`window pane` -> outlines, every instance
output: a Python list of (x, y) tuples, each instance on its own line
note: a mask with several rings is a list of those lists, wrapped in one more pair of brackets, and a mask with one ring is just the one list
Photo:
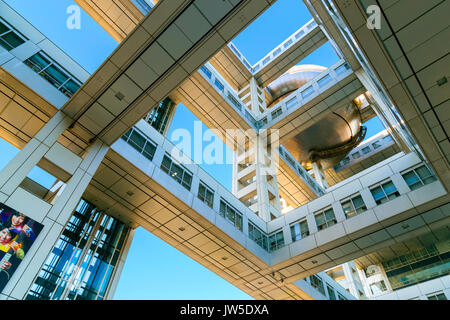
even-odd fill
[(354, 213), (353, 207), (351, 201), (349, 200), (342, 203), (342, 207), (344, 212), (346, 216), (352, 216)]
[(415, 169), (415, 170), (421, 179), (427, 178), (428, 177), (432, 175), (429, 169), (424, 165)]
[(397, 191), (396, 187), (395, 186), (392, 182), (393, 181), (389, 181), (389, 182), (383, 184), (382, 186), (385, 191), (388, 195), (395, 192), (396, 191)]
[(356, 208), (366, 207), (365, 206), (364, 202), (361, 196), (360, 195), (358, 196), (353, 198), (352, 200), (355, 207)]
[(68, 76), (65, 74), (58, 68), (54, 65), (51, 65), (44, 71), (50, 78), (47, 77), (47, 81), (48, 80), (53, 84), (56, 86), (60, 86), (63, 83), (68, 80)]
[(418, 182), (420, 183), (419, 179), (415, 173), (413, 172), (415, 171), (411, 171), (404, 174), (403, 173), (403, 177), (408, 185), (410, 186)]
[(327, 221), (329, 221), (335, 219), (334, 212), (332, 209), (329, 209), (325, 211), (325, 216)]
[(38, 72), (39, 71), (44, 68), (50, 63), (49, 60), (48, 60), (38, 53), (39, 54), (36, 54), (25, 61), (26, 62), (28, 61), (32, 63), (28, 64), (31, 68)]
[(6, 25), (1, 22), (0, 23), (0, 34), (2, 34), (9, 30), (10, 30)]
[[(70, 97), (71, 96), (80, 88), (80, 85), (71, 79), (65, 84), (64, 84), (63, 88), (61, 88), (63, 92), (64, 93), (68, 96)], [(63, 91), (67, 91), (67, 93), (65, 92)]]
[(161, 166), (162, 169), (167, 173), (168, 173), (172, 162), (171, 159), (166, 156), (164, 156)]
[(376, 149), (380, 147), (381, 147), (381, 143), (379, 141), (375, 141), (377, 142), (372, 143), (373, 148)]
[(141, 152), (143, 148), (146, 141), (145, 137), (138, 133), (137, 131), (133, 130), (129, 141), (131, 146), (133, 147), (140, 152)]
[(149, 159), (152, 160), (155, 152), (156, 148), (153, 144), (147, 141), (146, 146), (145, 144), (144, 152)]
[(315, 219), (318, 226), (325, 224), (325, 219), (323, 214), (319, 214), (315, 216)]
[(7, 43), (13, 48), (15, 48), (24, 43), (25, 41), (13, 32), (10, 32), (2, 36), (2, 39)]
[(379, 186), (371, 190), (371, 192), (375, 200), (377, 201), (382, 198), (386, 196), (385, 195), (381, 187), (379, 187)]

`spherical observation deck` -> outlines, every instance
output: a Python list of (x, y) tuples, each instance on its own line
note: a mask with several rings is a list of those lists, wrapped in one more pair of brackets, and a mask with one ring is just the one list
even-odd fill
[[(310, 127), (305, 128), (299, 133), (283, 143), (287, 150), (307, 169), (311, 168), (312, 162), (319, 161), (324, 169), (330, 168), (338, 163), (357, 145), (361, 142), (365, 135), (365, 128), (361, 126), (361, 117), (360, 110), (357, 105), (351, 103), (334, 111), (324, 111), (322, 115), (316, 115), (316, 120), (312, 118)], [(306, 84), (327, 68), (315, 65), (296, 65), (267, 87), (268, 92), (272, 95), (272, 100), (268, 106), (273, 105), (285, 97), (290, 93)]]
[(317, 76), (322, 72), (326, 70), (326, 68), (321, 66), (315, 65), (296, 65), (290, 69), (276, 80), (269, 84), (266, 88), (270, 94), (272, 98), (271, 100), (267, 102), (268, 107), (275, 104), (282, 99), (287, 95), (306, 84)]

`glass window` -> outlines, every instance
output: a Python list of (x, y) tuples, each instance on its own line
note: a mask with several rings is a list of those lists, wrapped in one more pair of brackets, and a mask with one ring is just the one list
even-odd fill
[(425, 165), (421, 165), (421, 166), (415, 168), (402, 174), (402, 176), (408, 185), (411, 190), (414, 190), (419, 188), (425, 185), (435, 181), (437, 179), (433, 172)]
[(293, 42), (293, 41), (294, 40), (290, 39), (284, 44), (284, 48), (286, 48), (290, 46)]
[(370, 147), (366, 146), (368, 147), (365, 147), (361, 150), (363, 154), (367, 154), (370, 153)]
[(192, 181), (192, 173), (191, 173), (180, 164), (178, 164), (174, 163), (170, 156), (167, 154), (165, 154), (162, 162), (160, 168), (165, 172), (170, 175), (173, 179), (179, 183), (188, 190), (190, 190)]
[(427, 295), (427, 299), (430, 300), (447, 300), (447, 299), (444, 293), (442, 292), (438, 292), (433, 294)]
[(353, 159), (357, 159), (361, 156), (359, 151), (357, 151), (351, 155)]
[(310, 278), (310, 282), (311, 286), (312, 286), (318, 290), (318, 291), (324, 295), (325, 295), (324, 284), (323, 286), (323, 281), (320, 277), (316, 275), (312, 275)]
[(309, 87), (303, 91), (301, 93), (302, 98), (306, 98), (311, 95), (313, 94), (314, 90), (312, 86)]
[(275, 57), (281, 53), (281, 48), (278, 48), (278, 49), (274, 51), (273, 56), (274, 57)]
[(339, 293), (338, 294), (338, 300), (348, 300), (348, 299), (344, 297), (344, 296)]
[(274, 111), (271, 113), (272, 119), (274, 119), (278, 117), (282, 112), (282, 110), (283, 109), (279, 108), (278, 109)]
[(209, 188), (206, 184), (201, 181), (199, 187), (198, 193), (198, 197), (201, 201), (205, 202), (208, 206), (212, 208), (213, 206), (214, 193), (211, 188)]
[(26, 65), (45, 79), (60, 91), (69, 98), (81, 87), (81, 83), (50, 58), (46, 54), (41, 51), (32, 56), (23, 62)]
[(349, 218), (353, 216), (363, 212), (367, 210), (367, 209), (361, 195), (357, 195), (357, 196), (351, 198), (347, 200), (342, 201), (341, 204), (344, 212), (346, 216), (346, 218)]
[(394, 140), (392, 138), (389, 134), (387, 137), (386, 135), (383, 139), (384, 142), (390, 142)]
[(242, 214), (238, 211), (222, 198), (220, 202), (220, 215), (225, 218), (235, 226), (238, 230), (242, 231), (242, 223), (243, 219), (242, 218)]
[(316, 214), (315, 213), (315, 218), (317, 226), (319, 231), (327, 228), (337, 223), (334, 213), (333, 209), (331, 208), (322, 211)]
[(0, 19), (0, 45), (8, 51), (9, 51), (19, 46), (29, 39), (26, 38), (17, 31), (10, 27), (5, 23), (3, 23)]
[(278, 249), (284, 246), (284, 239), (283, 232), (281, 231), (277, 231), (279, 232), (274, 233), (269, 236), (269, 245), (270, 251), (273, 251)]
[(374, 198), (374, 199), (378, 205), (384, 203), (397, 197), (400, 196), (400, 195), (392, 181), (389, 181), (370, 189), (371, 192)]
[(382, 281), (376, 282), (370, 285), (370, 288), (373, 295), (381, 294), (382, 293), (387, 290), (384, 280), (380, 280)]
[(255, 242), (262, 248), (267, 251), (269, 251), (268, 242), (268, 238), (267, 236), (261, 229), (256, 226), (250, 221), (248, 222), (249, 238)]
[(156, 150), (156, 144), (142, 133), (135, 128), (132, 128), (122, 137), (128, 144), (151, 161), (152, 160)]
[(324, 77), (318, 80), (318, 84), (320, 88), (321, 87), (330, 82), (332, 78), (331, 77), (329, 74)]
[(218, 89), (223, 92), (224, 91), (224, 87), (223, 85), (219, 80), (215, 79), (215, 82), (214, 82)]
[(202, 65), (200, 68), (206, 75), (209, 78), (211, 78), (212, 74), (211, 72), (206, 66)]
[(346, 62), (345, 64), (339, 67), (335, 70), (336, 74), (338, 74), (338, 75), (343, 73), (350, 69), (349, 65)]
[(305, 34), (304, 30), (302, 30), (296, 34), (295, 37), (297, 39), (298, 39), (304, 35)]
[(376, 142), (372, 143), (372, 147), (375, 149), (379, 148), (380, 146), (381, 148), (381, 142), (379, 141), (374, 141)]
[(336, 300), (336, 297), (334, 289), (329, 285), (327, 283), (327, 289), (330, 301), (331, 300)]
[(293, 97), (293, 98), (287, 101), (286, 104), (286, 108), (288, 109), (296, 105), (298, 101), (297, 98), (298, 97)]
[(268, 57), (263, 60), (263, 65), (265, 65), (270, 61), (270, 57)]
[(301, 239), (306, 237), (309, 236), (309, 230), (308, 225), (306, 220), (304, 220), (291, 226), (290, 229), (291, 229), (291, 233), (292, 241), (294, 242)]
[(119, 260), (128, 234), (129, 228), (119, 221), (101, 212), (93, 205), (81, 199), (77, 208), (70, 218), (54, 247), (51, 251), (31, 288), (26, 296), (26, 300), (63, 300), (100, 300), (104, 299), (114, 270)]

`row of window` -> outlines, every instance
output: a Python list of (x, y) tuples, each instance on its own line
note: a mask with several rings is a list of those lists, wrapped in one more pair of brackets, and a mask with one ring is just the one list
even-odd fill
[[(437, 180), (435, 176), (429, 168), (425, 165), (421, 165), (402, 173), (402, 176), (411, 190), (413, 190)], [(385, 182), (377, 184), (370, 189), (372, 195), (378, 206), (401, 195), (391, 180)], [(349, 218), (368, 210), (360, 194), (351, 197), (340, 201), (346, 218)], [(323, 230), (337, 223), (336, 217), (332, 208), (327, 208), (317, 212), (314, 215), (318, 231)], [(305, 219), (290, 226), (292, 242), (302, 239), (310, 234), (307, 222)]]
[[(262, 61), (262, 66), (265, 66), (273, 57), (273, 59), (277, 57), (282, 51), (282, 47), (285, 49), (289, 48), (294, 42), (292, 38), (290, 38), (278, 48), (270, 55), (269, 55)], [(293, 37), (297, 40), (299, 39), (306, 34), (304, 30), (300, 30), (300, 31), (296, 33)], [(315, 21), (314, 21), (306, 27), (310, 30), (315, 26), (317, 25)], [(261, 64), (257, 64), (253, 69), (253, 73), (254, 73), (260, 69), (261, 65)], [(242, 56), (236, 52), (236, 50), (233, 51), (238, 54), (239, 57)]]
[(40, 51), (24, 61), (24, 64), (31, 68), (34, 71), (44, 78), (65, 95), (70, 98), (81, 86), (81, 82), (74, 77), (62, 67), (54, 61), (47, 55), (42, 51)]
[[(241, 104), (238, 100), (230, 91), (226, 90), (226, 93), (228, 98), (237, 109), (241, 111), (242, 110), (242, 106)], [(214, 84), (221, 92), (225, 93), (225, 88), (223, 84), (216, 77), (214, 80)], [(206, 66), (202, 65), (200, 68), (206, 76), (210, 79), (212, 78), (212, 73)]]
[[(42, 51), (40, 51), (24, 61), (24, 64), (40, 75), (54, 86), (65, 95), (70, 98), (81, 86), (81, 82), (74, 77)], [(8, 51), (10, 51), (26, 42), (28, 39), (16, 30), (5, 21), (0, 18), (0, 45)]]
[(381, 147), (383, 142), (386, 143), (393, 141), (391, 136), (389, 135), (388, 135), (377, 141), (372, 142), (370, 146), (367, 146), (361, 149), (354, 152), (348, 156), (343, 159), (336, 167), (335, 165), (335, 169), (337, 169), (350, 163), (351, 159), (357, 159), (371, 152), (376, 150)]
[[(302, 99), (305, 99), (312, 95), (315, 91), (314, 87), (312, 85), (301, 91), (300, 95), (301, 95)], [(319, 87), (322, 87), (331, 81), (332, 81), (332, 78), (330, 74), (328, 74), (323, 77), (317, 81)], [(285, 103), (287, 109), (293, 108), (293, 107), (297, 106), (298, 102), (297, 96), (294, 96)], [(346, 63), (335, 69), (336, 74), (340, 74), (344, 72), (350, 68), (348, 64)], [(272, 120), (281, 115), (282, 111), (281, 108), (278, 109), (272, 112)]]
[[(320, 292), (322, 295), (326, 296), (325, 291), (324, 282), (320, 276), (316, 275), (313, 275), (309, 277), (309, 279), (310, 285)], [(337, 293), (337, 297), (335, 291), (333, 287), (327, 283), (326, 286), (328, 294), (330, 300), (348, 300), (343, 295), (338, 292)]]
[(173, 161), (169, 154), (167, 152), (163, 158), (160, 168), (166, 173), (179, 183), (188, 190), (190, 190), (192, 182), (192, 177), (193, 177), (192, 173), (183, 166)]
[[(265, 250), (270, 252), (281, 248), (285, 243), (282, 230), (268, 235), (249, 221), (249, 237)], [(156, 150), (157, 145), (138, 130), (132, 127), (122, 138), (131, 146), (150, 160), (152, 160)], [(192, 181), (192, 173), (180, 164), (175, 163), (166, 152), (160, 168), (188, 190), (190, 190)], [(426, 165), (420, 165), (401, 174), (412, 191), (437, 179)], [(392, 181), (389, 181), (377, 184), (370, 189), (373, 197), (377, 204), (381, 204), (397, 197), (400, 195)], [(351, 197), (340, 201), (346, 218), (349, 218), (368, 210), (360, 194)], [(225, 200), (221, 197), (219, 214), (233, 224), (238, 230), (242, 231), (243, 219), (241, 213), (232, 206)], [(314, 215), (318, 231), (323, 230), (337, 223), (336, 217), (332, 208), (327, 208), (317, 212)], [(291, 237), (293, 242), (297, 241), (310, 235), (309, 228), (306, 219), (290, 225)], [(202, 181), (200, 180), (197, 197), (211, 208), (213, 207), (214, 197), (214, 190)]]
[(16, 30), (5, 21), (4, 20), (0, 20), (0, 45), (8, 51), (10, 51), (15, 48), (21, 45), (27, 41), (28, 39), (19, 32)]
[(243, 223), (243, 218), (242, 214), (221, 197), (220, 203), (220, 207), (219, 214), (234, 225), (238, 230), (242, 231)]
[(156, 150), (157, 144), (147, 137), (141, 132), (137, 129), (133, 127), (126, 134), (122, 136), (122, 139), (144, 156), (151, 161), (152, 161)]
[(311, 176), (290, 154), (280, 146), (279, 149), (279, 154), (284, 157), (284, 158), (291, 166), (297, 170), (298, 174), (306, 180), (311, 188), (313, 189), (318, 196), (321, 196), (325, 194), (324, 192), (314, 179)]

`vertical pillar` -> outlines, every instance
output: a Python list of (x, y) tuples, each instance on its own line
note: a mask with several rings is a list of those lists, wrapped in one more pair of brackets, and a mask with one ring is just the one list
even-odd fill
[[(71, 119), (59, 111), (29, 142), (0, 173), (0, 202), (24, 214), (43, 226), (42, 230), (26, 253), (23, 259), (1, 292), (10, 299), (24, 299), (34, 279), (40, 270), (46, 258), (58, 239), (65, 225), (79, 202), (81, 197), (109, 148), (100, 141), (96, 141), (88, 148), (83, 157), (78, 156), (57, 142), (58, 137), (70, 126)], [(49, 202), (34, 195), (19, 186), (27, 175), (43, 158), (71, 174), (63, 190)]]
[(320, 163), (321, 162), (313, 162), (312, 164), (312, 168), (314, 175), (314, 177), (316, 181), (321, 187), (325, 189), (329, 187), (329, 185), (327, 181), (322, 167)]

